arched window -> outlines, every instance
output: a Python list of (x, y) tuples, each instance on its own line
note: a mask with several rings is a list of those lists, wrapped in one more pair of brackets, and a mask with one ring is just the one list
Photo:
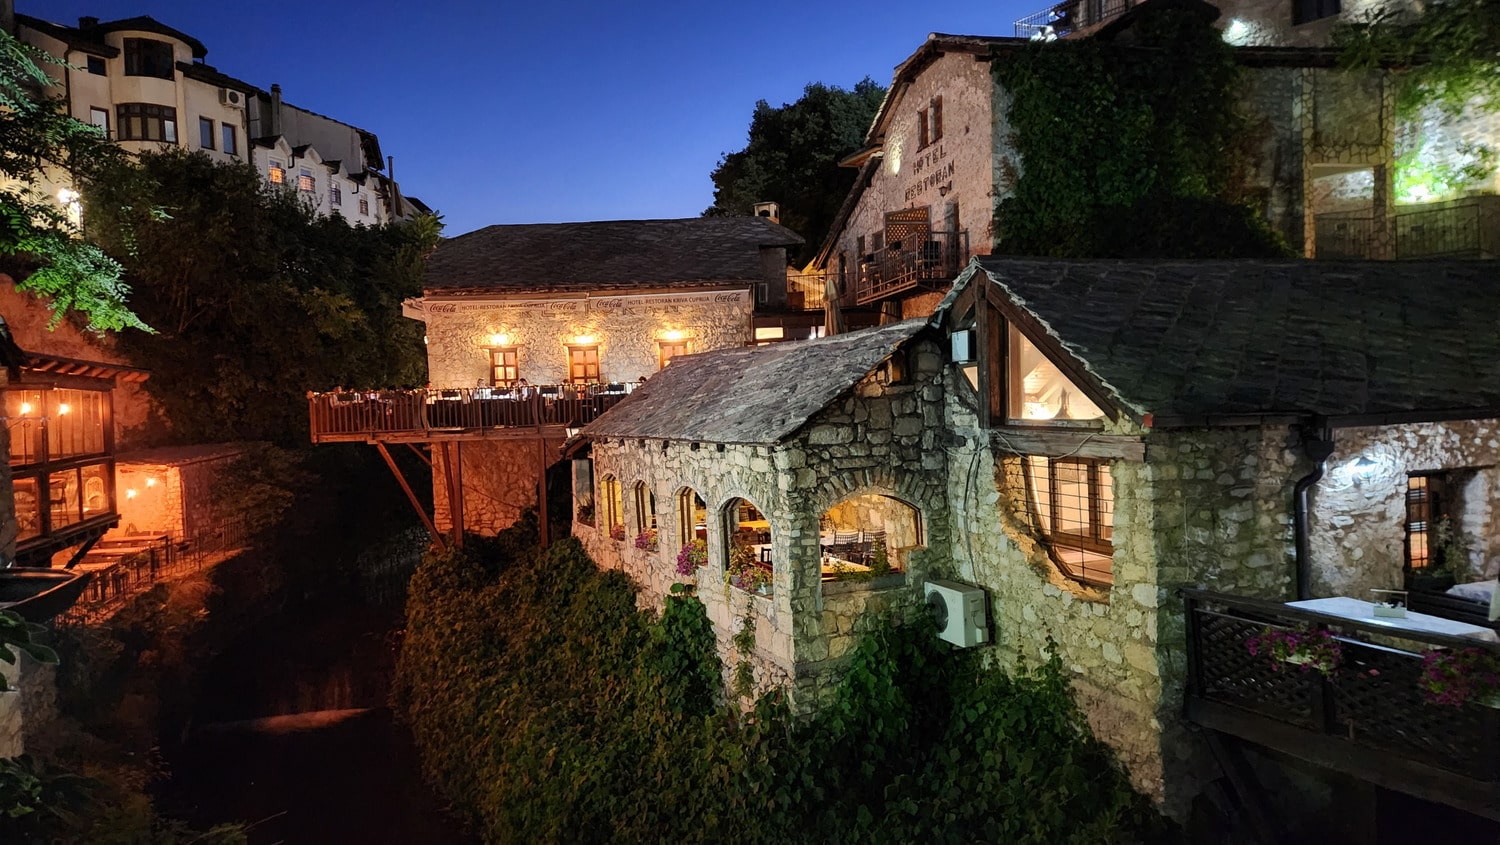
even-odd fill
[(676, 510), (678, 533), (678, 546), (686, 546), (694, 540), (707, 540), (707, 513), (705, 501), (691, 488), (683, 488), (676, 495)]
[(734, 498), (725, 504), (722, 511), (724, 534), (726, 570), (731, 586), (762, 595), (771, 595), (775, 562), (773, 557), (769, 522), (760, 510), (746, 499)]
[(600, 483), (600, 492), (599, 501), (603, 509), (604, 523), (613, 538), (623, 540), (625, 535), (622, 494), (619, 482), (612, 474), (604, 477)]
[(656, 511), (654, 494), (644, 481), (637, 481), (633, 486), (633, 501), (635, 512), (635, 533), (639, 535), (649, 530), (655, 531), (657, 524)]
[(825, 511), (820, 521), (821, 568), (823, 580), (876, 577), (905, 570), (906, 551), (923, 545), (920, 510), (890, 496), (867, 494), (847, 498)]

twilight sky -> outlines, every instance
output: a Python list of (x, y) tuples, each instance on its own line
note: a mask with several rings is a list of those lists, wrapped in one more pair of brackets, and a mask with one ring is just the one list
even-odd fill
[(17, 11), (71, 25), (83, 14), (109, 20), (147, 14), (204, 42), (209, 65), (264, 89), (279, 81), (288, 102), (376, 132), (404, 190), (442, 212), (451, 237), (489, 224), (696, 216), (713, 201), (709, 175), (722, 153), (743, 148), (752, 108), (759, 98), (778, 105), (796, 99), (809, 81), (849, 87), (866, 75), (888, 85), (893, 68), (919, 46), (929, 32), (1010, 35), (1014, 20), (1049, 5), (1043, 0), (949, 0), (942, 4), (773, 0), (736, 4), (672, 0), (631, 4), (593, 0), (572, 3), (459, 0), (351, 0), (255, 5), (178, 0), (17, 0)]

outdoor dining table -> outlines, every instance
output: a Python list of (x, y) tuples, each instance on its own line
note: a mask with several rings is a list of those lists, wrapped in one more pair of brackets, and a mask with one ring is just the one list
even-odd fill
[(1332, 597), (1291, 602), (1286, 606), (1359, 621), (1363, 623), (1392, 629), (1396, 632), (1435, 633), (1490, 642), (1500, 642), (1500, 636), (1492, 629), (1430, 615), (1408, 611), (1404, 618), (1375, 617), (1373, 602), (1349, 597)]

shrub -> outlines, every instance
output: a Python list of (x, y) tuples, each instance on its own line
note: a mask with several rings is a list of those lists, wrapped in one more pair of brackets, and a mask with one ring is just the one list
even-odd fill
[(1421, 674), (1418, 683), (1426, 698), (1433, 703), (1458, 707), (1472, 701), (1488, 699), (1500, 694), (1500, 658), (1493, 653), (1479, 648), (1465, 648), (1454, 650), (1434, 650), (1426, 652), (1423, 657)]

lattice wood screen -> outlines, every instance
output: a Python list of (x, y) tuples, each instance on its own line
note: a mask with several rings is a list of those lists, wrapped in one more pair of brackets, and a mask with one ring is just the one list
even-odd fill
[(902, 251), (913, 251), (926, 241), (931, 230), (928, 206), (889, 212), (885, 215), (885, 239), (888, 247), (895, 248), (898, 242)]

